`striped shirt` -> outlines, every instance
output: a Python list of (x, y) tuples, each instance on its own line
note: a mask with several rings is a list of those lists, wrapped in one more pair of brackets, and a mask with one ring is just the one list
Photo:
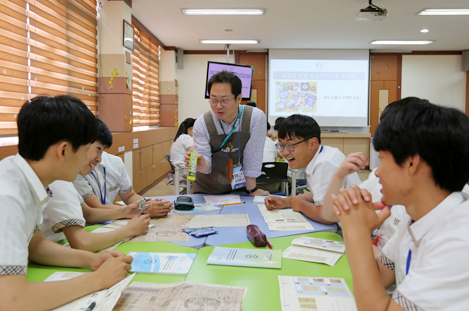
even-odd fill
[[(261, 174), (264, 146), (267, 133), (266, 117), (263, 111), (257, 108), (253, 108), (250, 127), (250, 137), (245, 147), (243, 155), (243, 171), (245, 176), (255, 178), (259, 177)], [(193, 128), (193, 135), (195, 150), (195, 152), (204, 156), (205, 160), (210, 163), (210, 168), (206, 174), (211, 173), (211, 169), (212, 155), (211, 148), (209, 143), (210, 137), (202, 114), (196, 121)], [(218, 119), (212, 110), (211, 113), (212, 117), (217, 130), (217, 133), (221, 135), (225, 133), (228, 134), (234, 126), (236, 119), (230, 124), (224, 122)], [(237, 128), (236, 126), (235, 131), (238, 131), (241, 125), (240, 121)]]

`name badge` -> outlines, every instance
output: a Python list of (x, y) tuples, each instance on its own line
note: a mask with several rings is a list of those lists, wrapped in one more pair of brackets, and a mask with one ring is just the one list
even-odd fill
[(238, 165), (234, 165), (233, 170), (233, 178), (231, 184), (233, 190), (245, 187), (247, 186), (244, 174), (242, 170), (242, 165), (240, 164), (236, 164)]

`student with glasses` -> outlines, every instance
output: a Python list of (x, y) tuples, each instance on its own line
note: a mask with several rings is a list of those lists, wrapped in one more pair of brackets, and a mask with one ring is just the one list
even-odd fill
[[(200, 116), (194, 124), (193, 135), (195, 150), (198, 156), (196, 181), (194, 183), (194, 193), (200, 193), (217, 194), (228, 193), (236, 189), (244, 189), (251, 195), (268, 195), (269, 193), (256, 187), (256, 178), (261, 175), (262, 157), (266, 135), (266, 118), (264, 113), (259, 109), (248, 106), (242, 106), (241, 81), (233, 72), (223, 71), (212, 76), (208, 83), (209, 101), (211, 110)], [(189, 161), (189, 151), (185, 158), (186, 165)]]
[[(310, 192), (295, 196), (284, 198), (270, 196), (265, 199), (266, 206), (269, 210), (286, 208), (291, 207), (294, 211), (301, 212), (311, 219), (315, 221), (328, 224), (333, 223), (324, 219), (321, 214), (321, 207), (325, 198), (330, 182), (334, 173), (344, 160), (345, 156), (339, 149), (328, 146), (321, 145), (320, 128), (316, 121), (312, 118), (304, 115), (294, 114), (284, 120), (280, 125), (278, 131), (278, 140), (277, 147), (292, 169), (298, 169), (305, 168), (310, 190)], [(343, 187), (347, 188), (354, 184), (360, 184), (361, 182), (356, 172), (347, 176), (344, 181)]]

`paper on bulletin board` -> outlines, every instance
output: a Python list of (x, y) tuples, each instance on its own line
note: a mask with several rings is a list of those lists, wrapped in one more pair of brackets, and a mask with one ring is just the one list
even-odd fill
[(251, 97), (250, 101), (254, 101), (257, 102), (257, 89), (252, 89), (251, 92)]

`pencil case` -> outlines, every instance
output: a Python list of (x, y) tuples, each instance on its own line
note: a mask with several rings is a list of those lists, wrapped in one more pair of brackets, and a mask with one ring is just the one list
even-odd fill
[(194, 208), (194, 204), (192, 198), (187, 196), (178, 196), (174, 202), (174, 208), (178, 210), (190, 210)]
[(268, 244), (266, 242), (267, 240), (265, 234), (259, 229), (257, 225), (255, 225), (251, 224), (246, 227), (246, 231), (248, 239), (252, 242), (255, 247), (264, 247)]

